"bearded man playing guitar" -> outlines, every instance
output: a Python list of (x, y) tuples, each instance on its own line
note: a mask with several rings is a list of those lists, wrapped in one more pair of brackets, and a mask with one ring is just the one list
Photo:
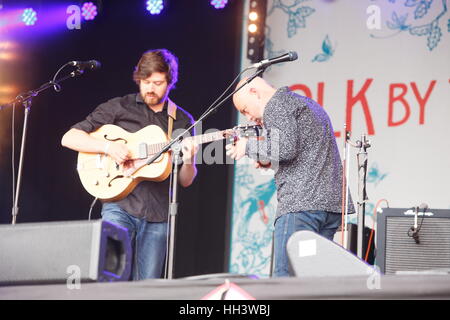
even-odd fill
[[(103, 155), (115, 163), (114, 168), (134, 167), (133, 162), (137, 157), (126, 139), (110, 137), (92, 134), (105, 125), (114, 125), (132, 133), (136, 132), (150, 125), (155, 125), (162, 129), (170, 139), (172, 130), (188, 128), (194, 121), (192, 116), (186, 111), (175, 105), (167, 96), (177, 81), (178, 73), (178, 62), (176, 57), (166, 49), (145, 51), (134, 71), (133, 78), (139, 87), (140, 92), (112, 99), (100, 105), (84, 120), (74, 125), (63, 137), (61, 142), (63, 146), (82, 153)], [(170, 171), (166, 170), (164, 175), (151, 181), (141, 180), (124, 194), (124, 198), (103, 197), (102, 215), (102, 219), (127, 228), (134, 245), (133, 280), (161, 277), (164, 267), (167, 239), (167, 227), (170, 179), (166, 179)], [(191, 185), (197, 173), (194, 159), (199, 145), (193, 140), (185, 139), (182, 143), (183, 163), (179, 171), (179, 182), (184, 188)], [(116, 177), (124, 179), (130, 176), (118, 175), (109, 180), (109, 187), (119, 181)], [(83, 170), (83, 164), (78, 162), (78, 171)], [(92, 186), (99, 185), (99, 181), (93, 181)], [(83, 181), (83, 185), (91, 183)]]

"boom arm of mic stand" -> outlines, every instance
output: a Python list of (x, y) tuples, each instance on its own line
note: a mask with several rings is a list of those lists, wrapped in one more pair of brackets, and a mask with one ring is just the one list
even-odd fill
[(25, 149), (26, 138), (28, 123), (28, 119), (32, 104), (32, 98), (36, 96), (41, 92), (47, 89), (52, 86), (56, 87), (56, 86), (60, 87), (59, 83), (65, 80), (82, 74), (83, 73), (80, 69), (71, 73), (67, 76), (57, 81), (50, 81), (44, 84), (36, 90), (32, 90), (26, 93), (17, 96), (15, 100), (8, 104), (13, 106), (17, 103), (23, 103), (25, 108), (24, 117), (24, 121), (22, 131), (22, 137), (20, 154), (17, 178), (17, 184), (15, 190), (13, 190), (14, 200), (12, 210), (12, 224), (15, 225), (16, 223), (19, 210), (19, 205), (18, 207), (19, 200), (22, 177), (22, 173), (24, 157)]
[(148, 160), (146, 164), (148, 165), (152, 163), (157, 159), (164, 153), (168, 151), (174, 143), (182, 140), (184, 135), (187, 133), (194, 127), (218, 109), (222, 105), (233, 95), (254, 79), (265, 71), (265, 68), (259, 69), (240, 86), (235, 90), (215, 105), (209, 107), (207, 112), (204, 114), (188, 128), (183, 132), (173, 139), (167, 144), (157, 153), (153, 157)]
[(77, 70), (72, 72), (68, 75), (56, 81), (50, 81), (45, 83), (38, 88), (39, 89), (29, 91), (25, 93), (19, 95), (12, 101), (2, 106), (0, 106), (0, 110), (4, 109), (5, 108), (13, 106), (16, 104), (20, 103), (24, 103), (29, 100), (38, 95), (43, 91), (51, 87), (57, 87), (60, 91), (61, 85), (60, 87), (60, 83), (70, 78), (72, 78), (83, 74), (83, 70)]

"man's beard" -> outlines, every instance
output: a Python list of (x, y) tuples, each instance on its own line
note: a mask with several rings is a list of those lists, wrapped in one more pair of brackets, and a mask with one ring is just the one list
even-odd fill
[(149, 93), (145, 94), (145, 97), (141, 92), (141, 96), (142, 96), (145, 103), (150, 107), (152, 107), (161, 104), (164, 100), (165, 96), (158, 96), (157, 94), (153, 93)]

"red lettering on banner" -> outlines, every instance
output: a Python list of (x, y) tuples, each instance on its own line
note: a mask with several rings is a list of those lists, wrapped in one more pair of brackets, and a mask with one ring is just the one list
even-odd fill
[[(390, 85), (389, 89), (389, 93), (388, 116), (388, 126), (392, 127), (393, 126), (398, 126), (406, 122), (408, 119), (410, 115), (410, 107), (408, 103), (404, 98), (407, 92), (407, 87), (405, 84), (401, 83), (395, 83)], [(400, 120), (395, 122), (393, 119), (394, 105), (394, 104), (397, 100), (398, 101), (402, 103), (405, 109), (405, 113), (404, 117)], [(394, 92), (396, 88), (400, 88), (402, 91), (399, 96), (394, 96)]]
[(313, 99), (312, 95), (312, 91), (310, 90), (308, 86), (301, 84), (296, 84), (291, 86), (290, 85), (290, 90), (294, 91), (299, 90), (303, 91), (304, 95), (308, 97), (309, 98)]
[[(352, 126), (352, 121), (353, 109), (357, 103), (360, 103), (364, 114), (368, 135), (375, 135), (375, 130), (369, 105), (366, 94), (374, 79), (368, 77), (365, 81), (361, 89), (355, 93), (354, 90), (354, 80), (347, 80), (347, 96), (345, 121), (347, 130), (351, 132)], [(408, 85), (404, 83), (391, 83), (389, 87), (388, 116), (388, 126), (393, 127), (402, 125), (408, 121), (411, 115), (411, 106), (406, 97), (408, 90)], [(425, 109), (431, 95), (436, 85), (437, 80), (431, 80), (423, 96), (415, 82), (410, 82), (411, 87), (419, 106), (419, 125), (425, 124)], [(313, 99), (313, 91), (306, 84), (295, 84), (290, 86), (291, 91), (299, 91), (306, 97)], [(317, 98), (316, 100), (319, 105), (324, 106), (325, 86), (325, 82), (317, 82)], [(394, 107), (398, 108), (398, 104), (403, 105), (404, 113), (401, 119), (394, 119)], [(334, 131), (335, 137), (341, 137), (341, 131)], [(450, 79), (447, 81), (450, 83)]]
[(351, 127), (352, 121), (352, 111), (354, 106), (357, 102), (361, 102), (365, 118), (368, 131), (368, 135), (374, 135), (375, 133), (374, 127), (370, 111), (368, 102), (365, 94), (373, 80), (374, 79), (367, 79), (364, 84), (361, 90), (355, 95), (353, 95), (353, 86), (354, 80), (347, 80), (347, 94), (346, 117), (346, 126), (348, 131), (351, 131), (352, 125)]
[(325, 86), (324, 82), (320, 82), (318, 83), (317, 94), (318, 99), (317, 102), (322, 106), (324, 106), (324, 86)]
[(412, 82), (411, 85), (412, 88), (417, 100), (419, 104), (420, 111), (419, 122), (420, 125), (423, 125), (425, 121), (425, 106), (427, 102), (436, 83), (436, 80), (432, 80), (428, 88), (424, 98), (422, 98), (415, 82)]

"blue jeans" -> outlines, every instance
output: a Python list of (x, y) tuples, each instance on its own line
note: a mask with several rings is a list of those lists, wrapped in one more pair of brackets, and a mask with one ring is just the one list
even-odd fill
[(165, 262), (167, 235), (167, 222), (160, 222), (156, 223), (148, 222), (144, 219), (136, 218), (120, 208), (118, 204), (110, 202), (103, 204), (101, 215), (103, 220), (117, 224), (128, 229), (128, 232), (134, 249), (132, 279), (137, 280), (152, 278), (161, 278)]
[(275, 221), (274, 242), (274, 259), (275, 266), (273, 276), (278, 277), (283, 277), (290, 276), (287, 249), (287, 241), (292, 234), (298, 231), (307, 230), (315, 232), (332, 241), (337, 228), (341, 225), (341, 214), (324, 211), (301, 211), (299, 212), (289, 213), (281, 216)]

